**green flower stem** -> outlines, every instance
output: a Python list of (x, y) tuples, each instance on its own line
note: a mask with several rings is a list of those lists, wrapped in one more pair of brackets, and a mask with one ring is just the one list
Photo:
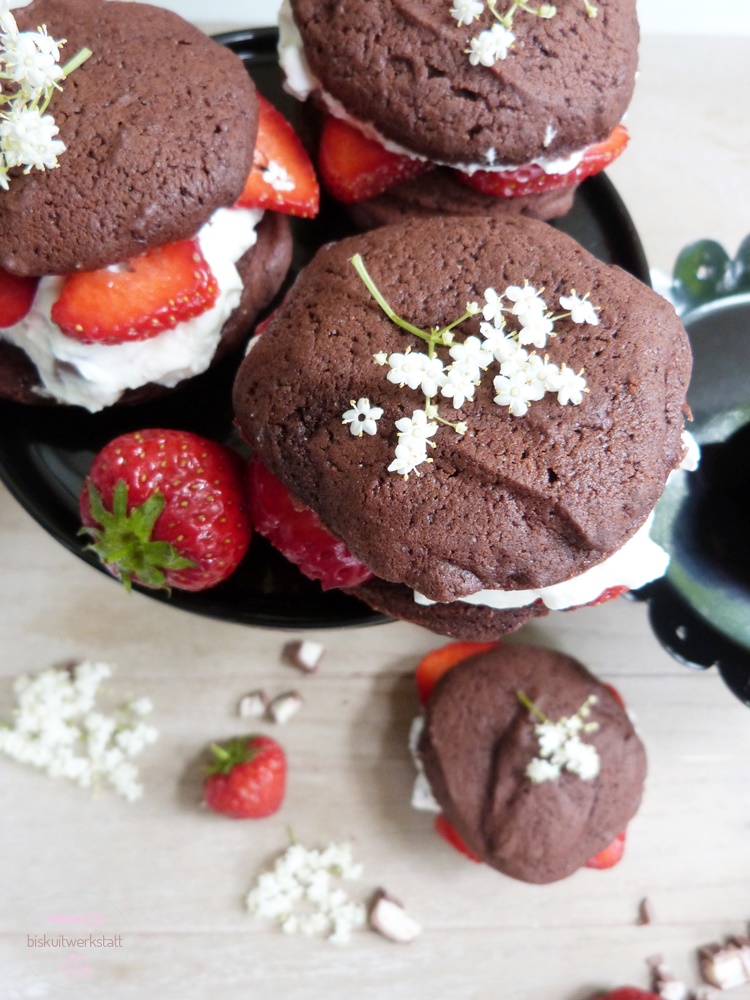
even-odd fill
[(85, 47), (79, 50), (80, 51), (62, 66), (62, 78), (64, 79), (83, 64), (86, 60), (92, 56), (93, 52), (89, 48)]
[(355, 254), (350, 260), (367, 289), (389, 319), (401, 328), (425, 341), (429, 344), (432, 338), (431, 334), (424, 331), (398, 316), (382, 295), (368, 273), (360, 254)]
[(549, 723), (550, 721), (527, 696), (524, 692), (520, 690), (516, 692), (518, 699), (521, 703), (526, 708), (542, 722), (545, 723)]

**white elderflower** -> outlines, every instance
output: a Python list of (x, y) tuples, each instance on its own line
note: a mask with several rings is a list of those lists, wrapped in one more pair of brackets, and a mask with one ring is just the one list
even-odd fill
[(493, 66), (497, 61), (501, 61), (507, 58), (510, 49), (515, 39), (515, 34), (497, 22), (488, 30), (481, 32), (479, 36), (470, 40), (470, 47), (468, 51), (470, 63), (475, 66), (480, 65), (487, 67)]
[(455, 362), (447, 369), (445, 382), (441, 389), (441, 394), (447, 398), (451, 399), (454, 408), (459, 409), (463, 406), (466, 400), (473, 401), (476, 386), (481, 374), (480, 370), (474, 363)]
[(377, 421), (383, 416), (383, 410), (379, 407), (372, 406), (368, 398), (362, 397), (355, 401), (351, 400), (351, 408), (342, 415), (342, 422), (349, 425), (352, 436), (361, 437), (363, 433), (374, 435), (377, 431)]
[(497, 352), (503, 353), (512, 345), (515, 350), (519, 347), (516, 340), (507, 336), (505, 332), (504, 319), (499, 327), (493, 323), (485, 322), (480, 324), (480, 333), (484, 339), (486, 349), (491, 351), (496, 360), (499, 360)]
[(539, 710), (522, 692), (518, 692), (519, 700), (542, 721), (536, 724), (534, 728), (539, 747), (539, 756), (532, 759), (525, 770), (525, 775), (534, 783), (556, 780), (564, 770), (576, 775), (582, 780), (591, 781), (599, 774), (600, 762), (598, 752), (593, 744), (584, 743), (580, 736), (580, 732), (589, 733), (598, 729), (598, 723), (583, 723), (590, 714), (592, 705), (596, 704), (596, 696), (590, 696), (573, 716), (560, 718), (556, 723), (545, 717)]
[(454, 344), (449, 351), (450, 356), (457, 362), (473, 366), (477, 369), (486, 369), (493, 359), (492, 352), (488, 348), (486, 343), (476, 336), (469, 336), (464, 342)]
[(581, 324), (598, 325), (599, 321), (596, 309), (587, 296), (579, 297), (573, 289), (570, 296), (560, 296), (559, 301), (562, 308), (570, 312), (570, 316), (573, 322), (577, 324)]
[(262, 170), (261, 174), (264, 181), (270, 185), (275, 191), (282, 192), (288, 192), (294, 190), (296, 185), (294, 179), (284, 167), (276, 161), (270, 160), (266, 168)]
[(391, 369), (387, 377), (389, 381), (402, 387), (406, 385), (412, 389), (418, 389), (421, 384), (425, 360), (429, 360), (427, 356), (420, 352), (413, 352), (407, 349), (406, 353), (392, 353), (387, 360)]
[(436, 432), (438, 428), (437, 423), (429, 422), (425, 410), (419, 409), (414, 411), (410, 417), (404, 417), (394, 423), (399, 433), (399, 443), (414, 440), (423, 444), (427, 442)]
[(500, 327), (504, 325), (502, 297), (498, 294), (494, 288), (489, 288), (484, 291), (485, 304), (482, 310), (483, 317), (486, 321)]
[(366, 920), (365, 905), (351, 899), (340, 883), (360, 879), (363, 867), (354, 861), (350, 845), (333, 842), (323, 850), (309, 850), (295, 843), (279, 856), (271, 870), (261, 873), (246, 898), (246, 904), (250, 912), (276, 922), (284, 933), (324, 937), (333, 943), (344, 944), (350, 940), (353, 930), (363, 927)]
[(553, 332), (553, 322), (551, 318), (537, 309), (520, 313), (519, 318), (521, 328), (518, 335), (519, 343), (523, 345), (532, 345), (538, 348), (546, 347), (547, 337)]
[(62, 42), (53, 40), (47, 33), (45, 28), (41, 27), (38, 32), (22, 32), (13, 34), (6, 38), (2, 60), (9, 79), (18, 85), (22, 93), (31, 99), (55, 87), (62, 76), (62, 69), (58, 64)]
[(16, 760), (44, 771), (51, 777), (63, 777), (86, 789), (106, 783), (129, 801), (135, 801), (142, 793), (137, 768), (131, 760), (158, 737), (157, 730), (141, 720), (152, 708), (149, 699), (139, 699), (122, 707), (113, 715), (107, 715), (95, 708), (98, 690), (102, 682), (111, 676), (111, 669), (107, 664), (83, 662), (70, 669), (57, 668), (46, 671), (34, 678), (20, 676), (14, 685), (17, 702), (13, 727), (0, 728), (0, 751)]
[(600, 768), (600, 760), (596, 748), (591, 744), (585, 743), (577, 737), (572, 737), (565, 746), (565, 769), (586, 781), (591, 780), (598, 775)]
[(540, 398), (538, 384), (529, 381), (525, 372), (521, 371), (508, 376), (502, 374), (494, 378), (494, 387), (496, 391), (494, 402), (501, 406), (507, 406), (512, 414), (517, 417), (524, 416), (529, 408), (529, 403)]
[(582, 374), (577, 374), (570, 368), (563, 365), (559, 372), (557, 379), (558, 386), (557, 393), (558, 402), (562, 405), (566, 405), (570, 403), (574, 405), (580, 405), (583, 399), (583, 394), (586, 389), (586, 381)]
[(444, 384), (445, 378), (444, 363), (436, 356), (431, 358), (423, 355), (422, 372), (420, 386), (421, 390), (427, 397), (431, 397), (437, 394), (440, 388)]
[(454, 0), (454, 5), (450, 11), (451, 16), (456, 20), (459, 26), (469, 25), (482, 14), (484, 7), (483, 0)]
[(425, 441), (415, 437), (399, 436), (399, 442), (395, 449), (395, 458), (388, 467), (388, 471), (406, 477), (421, 464), (428, 460)]
[(524, 773), (533, 783), (538, 784), (546, 781), (555, 780), (560, 776), (561, 770), (558, 766), (545, 759), (539, 758), (534, 758), (528, 765)]
[(0, 140), (7, 168), (24, 165), (28, 173), (33, 167), (42, 170), (57, 166), (57, 158), (65, 149), (65, 144), (53, 137), (60, 132), (51, 115), (42, 115), (38, 109), (15, 104), (0, 120)]
[(521, 316), (547, 311), (547, 305), (541, 294), (534, 286), (527, 282), (522, 286), (514, 285), (508, 286), (503, 295), (513, 303), (511, 310), (514, 315)]

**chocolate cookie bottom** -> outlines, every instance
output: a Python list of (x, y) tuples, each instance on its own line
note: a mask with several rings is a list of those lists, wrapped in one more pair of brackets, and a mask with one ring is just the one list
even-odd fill
[(364, 230), (403, 221), (409, 218), (439, 215), (476, 216), (497, 216), (520, 215), (546, 221), (565, 215), (571, 209), (578, 185), (574, 184), (558, 190), (513, 198), (504, 198), (484, 194), (458, 180), (453, 170), (438, 167), (428, 173), (397, 186), (372, 199), (348, 205), (347, 210), (355, 225)]
[(399, 619), (419, 625), (439, 634), (466, 641), (492, 641), (518, 629), (530, 619), (547, 614), (547, 608), (542, 605), (532, 605), (520, 608), (500, 610), (458, 601), (440, 604), (422, 605), (415, 602), (412, 590), (403, 585), (391, 583), (377, 577), (347, 591), (378, 611)]

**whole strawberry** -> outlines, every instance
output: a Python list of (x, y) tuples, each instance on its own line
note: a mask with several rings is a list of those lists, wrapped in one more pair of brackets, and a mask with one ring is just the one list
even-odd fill
[(204, 798), (207, 805), (214, 811), (233, 818), (263, 818), (275, 813), (281, 806), (285, 791), (287, 765), (284, 751), (280, 744), (272, 738), (264, 735), (251, 735), (211, 745), (212, 760), (204, 788)]
[(236, 568), (246, 552), (252, 535), (246, 505), (242, 462), (236, 454), (221, 445), (185, 431), (150, 429), (125, 434), (113, 440), (97, 455), (85, 481), (80, 498), (81, 534), (88, 534), (92, 540), (89, 546), (128, 590), (134, 581), (151, 588), (174, 588), (196, 591), (212, 587), (226, 579)]

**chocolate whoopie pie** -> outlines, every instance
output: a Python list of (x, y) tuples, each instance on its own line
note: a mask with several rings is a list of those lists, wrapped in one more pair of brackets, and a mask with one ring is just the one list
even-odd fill
[[(291, 257), (291, 234), (285, 217), (255, 208), (234, 208), (251, 173), (259, 123), (258, 95), (239, 57), (178, 16), (160, 7), (109, 0), (35, 0), (14, 13), (19, 30), (34, 32), (43, 24), (51, 39), (65, 39), (63, 63), (85, 47), (93, 53), (54, 91), (48, 109), (65, 147), (53, 169), (10, 170), (8, 189), (0, 194), (0, 267), (11, 276), (41, 278), (29, 314), (13, 326), (0, 330), (0, 396), (26, 403), (74, 403), (95, 411), (115, 402), (141, 402), (200, 372), (244, 340), (253, 318), (272, 300), (287, 272)], [(57, 321), (53, 310), (68, 275), (104, 269), (132, 270), (130, 262), (155, 249), (196, 239), (216, 286), (215, 302), (189, 314), (190, 327), (170, 318), (159, 335), (104, 341), (98, 332), (78, 343)], [(210, 253), (203, 233), (212, 233)]]
[[(598, 261), (566, 235), (536, 221), (517, 217), (501, 219), (434, 218), (385, 227), (322, 248), (303, 272), (238, 371), (234, 392), (235, 419), (261, 461), (375, 576), (353, 590), (375, 608), (457, 638), (494, 638), (547, 609), (590, 603), (609, 589), (639, 586), (664, 571), (666, 556), (648, 537), (648, 519), (671, 471), (683, 461), (684, 407), (692, 359), (684, 330), (670, 304), (625, 272)], [(369, 275), (370, 288), (353, 264), (356, 254)]]
[[(442, 676), (429, 697), (417, 752), (433, 794), (448, 820), (476, 857), (509, 876), (533, 883), (547, 883), (568, 877), (622, 833), (640, 805), (646, 771), (646, 753), (625, 710), (611, 690), (571, 657), (539, 647), (503, 645), (465, 660)], [(561, 719), (573, 720), (572, 725), (555, 726)], [(549, 723), (545, 730), (536, 729), (544, 718)]]
[[(567, 213), (581, 178), (602, 168), (623, 149), (628, 137), (617, 129), (634, 91), (639, 35), (635, 0), (575, 0), (528, 9), (511, 2), (494, 5), (478, 0), (348, 0), (344, 6), (332, 0), (285, 0), (280, 17), (280, 59), (290, 91), (356, 130), (338, 139), (350, 147), (345, 154), (329, 156), (328, 137), (322, 125), (321, 168), (331, 162), (330, 193), (348, 202), (354, 219), (363, 227), (401, 221), (406, 215), (447, 214), (522, 214), (546, 220)], [(373, 139), (386, 151), (438, 166), (414, 180), (403, 181), (397, 165), (378, 162), (378, 171), (389, 176), (378, 194), (361, 199), (344, 191), (359, 160), (357, 134)], [(372, 164), (372, 152), (361, 157), (363, 167)]]

